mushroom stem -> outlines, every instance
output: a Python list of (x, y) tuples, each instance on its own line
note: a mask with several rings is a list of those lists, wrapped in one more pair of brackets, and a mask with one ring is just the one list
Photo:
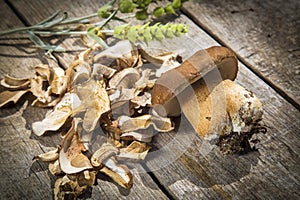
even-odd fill
[(180, 94), (179, 98), (182, 111), (197, 133), (206, 139), (211, 140), (215, 144), (220, 135), (228, 135), (233, 132), (240, 134), (247, 132), (250, 132), (253, 127), (262, 117), (262, 105), (259, 99), (251, 92), (230, 80), (225, 80), (215, 86), (210, 90), (203, 79), (202, 80), (193, 85), (194, 93), (192, 96), (185, 91)]

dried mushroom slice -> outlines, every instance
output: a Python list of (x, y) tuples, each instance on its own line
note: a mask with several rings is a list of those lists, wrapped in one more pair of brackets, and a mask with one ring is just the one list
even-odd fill
[(101, 115), (109, 111), (110, 109), (110, 101), (108, 95), (106, 91), (104, 82), (100, 81), (96, 81), (92, 79), (89, 80), (89, 81), (84, 84), (77, 86), (74, 90), (74, 92), (78, 95), (82, 102), (81, 105), (80, 109), (77, 109), (76, 112), (81, 112), (85, 111), (85, 115), (83, 121), (83, 127), (85, 131), (90, 132), (94, 130)]
[(120, 155), (119, 153), (118, 158), (136, 159), (137, 160), (144, 160), (147, 155), (148, 151), (152, 148), (143, 143), (137, 141), (133, 141), (129, 146), (125, 148), (121, 148), (120, 151)]
[(62, 171), (68, 174), (78, 173), (79, 172), (84, 171), (84, 170), (93, 168), (88, 157), (85, 156), (82, 152), (86, 150), (83, 144), (80, 139), (78, 134), (75, 130), (75, 124), (73, 120), (72, 126), (69, 131), (63, 139), (62, 148), (59, 155), (59, 161)]
[(127, 68), (122, 70), (117, 73), (110, 79), (109, 83), (109, 87), (113, 89), (118, 88), (116, 89), (125, 88), (133, 88), (135, 84), (140, 78), (140, 74), (138, 70), (134, 68)]
[[(141, 45), (138, 46), (139, 50), (140, 54), (141, 54), (142, 58), (151, 63), (157, 66), (160, 66), (165, 62), (169, 60), (182, 60), (179, 57), (178, 53), (174, 52), (157, 52), (158, 50), (162, 50), (160, 49), (152, 49), (152, 51), (148, 51), (147, 52), (146, 47), (142, 47)], [(156, 52), (156, 53), (154, 52), (155, 50)]]
[(37, 160), (45, 162), (51, 162), (57, 160), (59, 156), (60, 146), (58, 146), (54, 149), (49, 151), (36, 156), (34, 156), (33, 160)]
[(61, 95), (65, 92), (66, 88), (66, 80), (67, 80), (65, 76), (65, 71), (61, 68), (57, 66), (53, 66), (55, 67), (51, 68), (52, 74), (52, 78), (49, 82), (49, 84), (51, 88), (51, 93), (59, 95)]
[[(42, 77), (38, 76), (38, 77), (30, 79), (30, 90), (35, 97), (36, 97), (36, 101), (38, 101), (44, 104), (45, 104), (52, 101), (50, 100), (52, 100), (50, 94), (51, 96), (51, 91), (49, 90), (44, 90), (43, 86), (44, 80)], [(34, 101), (33, 104), (35, 103)]]
[(111, 178), (117, 183), (121, 186), (127, 189), (131, 188), (133, 183), (133, 179), (132, 175), (130, 171), (126, 165), (119, 165), (115, 159), (111, 158), (106, 160), (102, 163), (105, 165), (104, 167), (100, 169), (100, 173), (101, 172), (107, 175)]
[(55, 107), (53, 111), (47, 114), (45, 118), (41, 121), (35, 122), (32, 125), (32, 129), (35, 134), (39, 136), (43, 135), (46, 131), (55, 131), (62, 127), (66, 121), (72, 113), (73, 112), (71, 111), (80, 106), (81, 102), (76, 94), (72, 93), (66, 93), (62, 99)]
[(151, 70), (149, 69), (144, 69), (141, 73), (141, 77), (136, 81), (134, 85), (135, 87), (140, 89), (144, 89), (150, 85), (149, 83), (150, 79), (149, 81), (151, 74)]
[(96, 152), (95, 151), (91, 157), (91, 162), (94, 167), (98, 167), (102, 166), (103, 161), (109, 158), (118, 154), (119, 152), (118, 148), (114, 147), (113, 145), (109, 143), (104, 143)]
[(95, 179), (95, 174), (96, 173), (92, 172), (88, 174), (89, 179), (88, 180), (84, 180), (86, 176), (82, 173), (81, 172), (78, 176), (74, 175), (66, 175), (61, 178), (57, 179), (54, 186), (54, 198), (55, 200), (68, 199), (77, 199), (78, 196), (82, 194), (90, 186), (94, 183)]
[(148, 131), (144, 131), (143, 133), (139, 132), (132, 131), (130, 132), (126, 132), (121, 135), (121, 139), (124, 140), (135, 140), (143, 142), (151, 142), (153, 135), (153, 133)]
[(134, 67), (137, 63), (139, 60), (139, 54), (137, 48), (133, 45), (127, 40), (124, 40), (119, 42), (113, 46), (101, 52), (94, 57), (94, 63), (99, 63), (104, 60), (108, 58), (111, 58), (109, 59), (108, 59), (107, 63), (100, 63), (107, 65), (112, 64), (115, 59), (117, 63), (117, 69), (120, 70), (125, 68)]
[(95, 182), (97, 173), (99, 172), (97, 171), (92, 171), (86, 170), (82, 172), (77, 175), (77, 180), (78, 184), (80, 187), (87, 186), (93, 186)]
[[(56, 62), (50, 66), (46, 65), (37, 65), (35, 68), (36, 73), (36, 77), (31, 79), (30, 80), (30, 89), (33, 95), (37, 98), (32, 104), (34, 106), (44, 107), (48, 107), (56, 105), (59, 101), (66, 91), (67, 83), (67, 78), (63, 69), (58, 66)], [(48, 85), (46, 89), (45, 87), (45, 83), (46, 81)]]
[(120, 116), (118, 120), (118, 124), (121, 130), (125, 131), (123, 132), (128, 132), (135, 131), (141, 129), (147, 129), (151, 124), (154, 128), (154, 129), (160, 132), (168, 132), (174, 129), (173, 125), (170, 119), (171, 118), (167, 118), (156, 116), (154, 116), (147, 114), (148, 115), (144, 115), (132, 118), (127, 116)]
[(56, 160), (55, 161), (50, 163), (48, 167), (51, 174), (54, 175), (58, 175), (63, 173), (60, 166), (59, 161), (58, 159)]
[(147, 105), (151, 105), (151, 94), (149, 92), (145, 92), (141, 95), (136, 96), (130, 100), (132, 101), (131, 102), (136, 104), (139, 105), (135, 108), (141, 107), (139, 106), (146, 107)]
[(0, 94), (0, 107), (2, 107), (10, 102), (12, 102), (16, 103), (25, 93), (29, 92), (29, 90), (21, 90), (17, 91), (5, 91), (1, 93)]
[(51, 76), (52, 76), (50, 67), (48, 65), (42, 64), (37, 65), (35, 66), (35, 70), (36, 76), (38, 76), (42, 78), (42, 79), (46, 81), (50, 81)]
[(18, 78), (12, 77), (8, 75), (7, 75), (0, 81), (0, 85), (8, 89), (19, 90), (26, 90), (28, 89), (30, 84), (30, 80), (27, 78)]
[(92, 77), (96, 77), (96, 80), (100, 80), (99, 75), (102, 77), (100, 78), (104, 77), (109, 79), (113, 77), (117, 71), (117, 70), (114, 69), (110, 67), (103, 65), (99, 63), (94, 63), (93, 66)]

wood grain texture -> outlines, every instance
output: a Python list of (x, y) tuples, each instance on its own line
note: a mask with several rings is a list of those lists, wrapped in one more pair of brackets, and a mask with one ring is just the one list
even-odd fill
[(236, 0), (232, 1), (212, 0), (193, 0), (184, 4), (184, 12), (192, 18), (197, 23), (222, 43), (232, 49), (238, 54), (240, 59), (246, 63), (254, 71), (270, 83), (275, 88), (289, 97), (296, 105), (300, 109), (300, 37), (299, 33), (300, 27), (300, 2), (296, 0), (291, 0), (283, 1), (279, 0), (273, 1), (266, 1), (252, 0), (243, 2)]
[[(169, 153), (165, 153), (155, 158), (150, 157), (147, 163), (148, 167), (168, 190), (173, 195), (175, 199), (236, 199), (258, 199), (296, 199), (300, 197), (299, 186), (300, 173), (297, 167), (300, 161), (297, 155), (300, 150), (300, 146), (298, 142), (300, 129), (300, 112), (254, 74), (246, 67), (239, 62), (239, 73), (236, 81), (246, 88), (254, 92), (261, 100), (264, 106), (264, 117), (263, 122), (269, 131), (265, 134), (259, 134), (260, 143), (257, 151), (241, 156), (225, 156), (220, 153), (217, 147), (211, 149), (199, 137), (193, 136), (194, 132), (190, 126), (184, 122), (184, 117), (181, 121), (178, 132), (158, 134), (153, 142), (154, 148), (169, 148)], [(173, 42), (174, 47), (188, 45), (192, 48), (186, 50), (193, 52), (193, 47), (202, 48), (212, 45), (219, 45), (214, 40), (194, 25), (190, 20), (183, 16), (174, 21), (181, 22), (187, 23), (190, 27), (188, 32), (192, 39), (184, 38), (180, 38)], [(162, 163), (166, 163), (166, 165), (158, 170), (158, 166)], [(177, 155), (177, 160), (173, 159), (171, 154)], [(166, 160), (175, 160), (167, 165)], [(169, 48), (170, 44), (165, 43)]]
[[(259, 150), (242, 156), (223, 156), (216, 147), (211, 149), (203, 143), (202, 139), (196, 136), (190, 126), (182, 118), (180, 132), (161, 133), (156, 136), (152, 144), (154, 156), (150, 156), (146, 164), (146, 169), (139, 168), (139, 170), (151, 170), (162, 186), (166, 188), (175, 199), (296, 199), (300, 197), (299, 191), (299, 173), (298, 166), (300, 162), (298, 155), (300, 151), (299, 142), (300, 113), (291, 105), (244, 66), (240, 64), (240, 70), (237, 81), (242, 85), (251, 90), (261, 99), (264, 105), (265, 115), (263, 121), (268, 128), (267, 134), (260, 136)], [(1, 163), (1, 174), (9, 173), (13, 178), (7, 177), (1, 181), (4, 197), (11, 197), (17, 199), (24, 197), (36, 199), (40, 197), (51, 197), (51, 187), (54, 181), (47, 172), (47, 166), (39, 162), (30, 166), (32, 156), (45, 150), (50, 146), (55, 146), (58, 138), (49, 137), (30, 138), (30, 119), (39, 111), (27, 109), (24, 112), (20, 105), (19, 108), (7, 108), (6, 111), (1, 110), (1, 127), (5, 127), (1, 141), (1, 145), (5, 147), (1, 152), (1, 157), (6, 158), (6, 162)], [(100, 199), (162, 199), (166, 198), (147, 173), (138, 173), (134, 172), (134, 187), (130, 190), (125, 190), (120, 188), (105, 177), (99, 176), (98, 183), (85, 198)], [(58, 8), (66, 9), (76, 16), (96, 11), (101, 1), (68, 1), (64, 2), (58, 1), (37, 1), (33, 0), (24, 2), (20, 0), (11, 2), (29, 24), (33, 24), (45, 18)], [(190, 28), (189, 34), (177, 40), (167, 40), (162, 43), (154, 43), (158, 47), (178, 51), (186, 58), (197, 50), (219, 44), (186, 17), (181, 15), (178, 19), (169, 18), (178, 22), (186, 22)], [(58, 55), (62, 65), (67, 66), (72, 61), (72, 57), (68, 54)], [(66, 47), (77, 50), (75, 46), (77, 37), (61, 43)], [(14, 175), (15, 170), (5, 171), (10, 165), (16, 168), (21, 165), (21, 169), (17, 172), (19, 176)], [(155, 151), (167, 147), (171, 151), (155, 156)], [(15, 156), (14, 152), (25, 160), (9, 161), (10, 156)], [(27, 188), (29, 181), (41, 180), (33, 184), (32, 189)], [(23, 131), (27, 134), (25, 138), (19, 136)], [(47, 8), (44, 13), (40, 12), (42, 6)], [(3, 63), (9, 58), (3, 57)], [(160, 168), (162, 162), (167, 165)], [(42, 120), (42, 115), (35, 117)], [(12, 187), (13, 182), (20, 182)], [(31, 174), (27, 173), (32, 167)], [(30, 143), (32, 149), (26, 145)], [(9, 62), (14, 63), (14, 58)]]
[[(53, 145), (53, 140), (47, 137), (43, 140), (39, 140), (32, 138), (29, 123), (39, 119), (44, 115), (46, 110), (37, 112), (36, 108), (24, 111), (27, 104), (24, 100), (13, 107), (0, 108), (0, 124), (1, 130), (0, 143), (1, 147), (0, 156), (0, 175), (1, 173), (0, 187), (1, 199), (20, 199), (24, 197), (35, 199), (39, 196), (41, 198), (48, 199), (52, 197), (51, 186), (52, 180), (46, 170), (47, 166), (41, 163), (32, 163), (33, 156), (42, 153), (47, 150), (49, 146)], [(28, 39), (17, 36), (0, 37), (0, 78), (7, 74), (19, 77), (24, 77), (33, 76), (33, 69), (34, 65), (41, 63), (42, 54), (32, 47), (31, 43)], [(1, 30), (23, 26), (22, 24), (5, 3), (1, 0), (0, 5), (0, 16), (1, 20), (0, 27)], [(27, 94), (27, 99), (31, 99)], [(45, 140), (47, 141), (45, 146)]]
[[(53, 199), (53, 188), (55, 180), (54, 176), (50, 174), (47, 163), (31, 161), (34, 156), (40, 154), (61, 143), (60, 134), (46, 134), (41, 137), (36, 137), (31, 130), (31, 124), (36, 121), (42, 120), (46, 113), (47, 109), (34, 108), (30, 106), (31, 97), (28, 95), (15, 106), (8, 106), (0, 109), (0, 120), (1, 134), (0, 143), (1, 147), (0, 156), (0, 173), (1, 175), (0, 188), (1, 199)], [(21, 39), (14, 35), (1, 38), (2, 43), (0, 46), (0, 59), (1, 63), (0, 68), (0, 74), (1, 78), (6, 74), (21, 77), (33, 76), (33, 68), (36, 64), (43, 63), (48, 63), (42, 50), (38, 50), (32, 46), (30, 41), (23, 36)], [(152, 199), (168, 199), (144, 169), (140, 167), (139, 171), (133, 171), (133, 177), (135, 184), (130, 190), (123, 189), (106, 176), (102, 175), (98, 175), (97, 184), (92, 189), (87, 192), (83, 198), (102, 199), (118, 199), (122, 198), (131, 199), (140, 199), (146, 196)], [(0, 17), (5, 20), (2, 20), (0, 30), (23, 26), (22, 24), (5, 3), (1, 0), (0, 5)], [(39, 16), (44, 7), (46, 2), (39, 4), (35, 1), (25, 3), (27, 4), (21, 8)], [(82, 5), (78, 2), (73, 4), (72, 9), (80, 8), (86, 13), (77, 13), (77, 17), (90, 12), (89, 8), (94, 7), (99, 5)], [(78, 51), (73, 44), (77, 42), (77, 39), (72, 38), (63, 43), (64, 47), (71, 50)], [(68, 53), (61, 55), (62, 63), (66, 66), (73, 58), (73, 56), (67, 57)], [(48, 9), (58, 7), (51, 7), (52, 3), (48, 2)], [(46, 18), (49, 13), (44, 13), (42, 18)], [(65, 9), (69, 8), (68, 4), (63, 7), (59, 7)], [(57, 6), (54, 2), (53, 6)], [(37, 6), (44, 6), (42, 8)], [(38, 20), (40, 18), (33, 18)]]

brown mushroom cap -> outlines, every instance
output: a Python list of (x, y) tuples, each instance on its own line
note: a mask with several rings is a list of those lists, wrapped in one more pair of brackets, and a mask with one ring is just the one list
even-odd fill
[(152, 91), (152, 104), (154, 109), (161, 115), (177, 116), (181, 113), (180, 109), (180, 105), (175, 97), (189, 86), (205, 76), (207, 74), (215, 69), (219, 71), (220, 76), (220, 80), (230, 79), (234, 80), (236, 77), (238, 69), (238, 62), (234, 52), (227, 48), (219, 46), (214, 46), (207, 49), (198, 51), (193, 55), (185, 61), (178, 67), (174, 69), (170, 70), (165, 73), (156, 81)]

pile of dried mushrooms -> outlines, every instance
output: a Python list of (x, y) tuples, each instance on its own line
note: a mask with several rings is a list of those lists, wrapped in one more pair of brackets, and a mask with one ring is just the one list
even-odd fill
[[(77, 55), (73, 63), (65, 71), (54, 62), (50, 61), (48, 65), (42, 64), (35, 66), (35, 77), (26, 79), (15, 78), (7, 75), (2, 79), (0, 83), (6, 90), (0, 94), (0, 107), (12, 102), (16, 103), (24, 94), (30, 92), (35, 98), (31, 106), (44, 107), (54, 107), (46, 115), (44, 119), (33, 123), (32, 128), (34, 134), (41, 136), (48, 131), (56, 131), (60, 132), (60, 128), (68, 122), (70, 127), (67, 133), (61, 132), (62, 144), (51, 151), (37, 156), (33, 159), (49, 162), (49, 170), (54, 175), (60, 175), (55, 184), (55, 198), (61, 199), (66, 195), (70, 197), (75, 197), (81, 194), (88, 187), (93, 185), (98, 172), (104, 173), (124, 188), (129, 188), (133, 185), (132, 175), (128, 167), (120, 162), (127, 159), (144, 160), (150, 148), (147, 143), (151, 142), (153, 134), (146, 131), (150, 126), (160, 132), (167, 132), (175, 128), (170, 118), (158, 116), (154, 111), (150, 113), (151, 105), (151, 90), (157, 78), (165, 71), (178, 66), (180, 60), (179, 55), (169, 52), (154, 56), (148, 53), (139, 46), (134, 45), (128, 41), (120, 41), (113, 46), (102, 51), (97, 48), (89, 48)], [(94, 132), (99, 125), (107, 140), (101, 144), (95, 144), (99, 149), (92, 148)]]

